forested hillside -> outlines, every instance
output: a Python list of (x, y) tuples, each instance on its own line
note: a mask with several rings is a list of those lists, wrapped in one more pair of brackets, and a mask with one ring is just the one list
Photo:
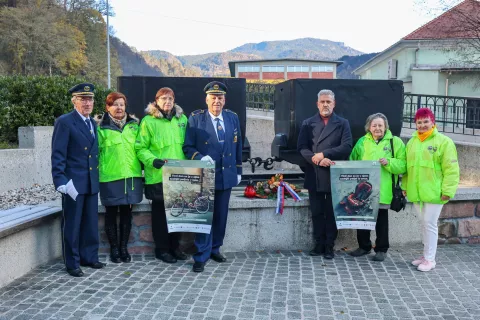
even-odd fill
[[(0, 0), (0, 75), (66, 75), (81, 76), (95, 83), (107, 84), (107, 70), (106, 23), (103, 14), (106, 10), (105, 1), (87, 0)], [(111, 63), (112, 81), (114, 86), (116, 77), (122, 73), (116, 51), (112, 47)]]

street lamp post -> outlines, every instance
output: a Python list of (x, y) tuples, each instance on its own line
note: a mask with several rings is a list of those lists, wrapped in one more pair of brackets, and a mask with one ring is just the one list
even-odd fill
[(111, 86), (111, 78), (110, 59), (110, 50), (109, 31), (109, 4), (108, 0), (106, 0), (107, 8), (107, 15), (106, 19), (107, 23), (107, 78), (108, 76), (107, 81), (108, 87), (110, 90)]

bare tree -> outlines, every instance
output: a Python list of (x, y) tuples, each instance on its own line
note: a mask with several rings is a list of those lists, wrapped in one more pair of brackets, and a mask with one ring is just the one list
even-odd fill
[(425, 25), (424, 35), (431, 34), (432, 39), (446, 40), (445, 50), (455, 51), (457, 55), (449, 60), (449, 65), (453, 68), (480, 68), (480, 1), (476, 0), (466, 0), (462, 1), (454, 0), (439, 0), (435, 1), (427, 0), (418, 0), (417, 3), (427, 14), (434, 15), (442, 14), (442, 16), (434, 19)]

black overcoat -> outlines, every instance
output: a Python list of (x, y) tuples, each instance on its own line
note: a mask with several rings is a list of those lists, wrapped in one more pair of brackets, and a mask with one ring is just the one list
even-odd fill
[(315, 153), (323, 152), (324, 157), (333, 161), (338, 160), (348, 160), (350, 154), (352, 150), (352, 138), (349, 121), (333, 113), (326, 126), (319, 113), (317, 114), (303, 121), (299, 134), (297, 148), (307, 163), (305, 170), (305, 182), (304, 187), (309, 190), (320, 192), (331, 192), (330, 171), (330, 167), (323, 167), (313, 164), (311, 159)]

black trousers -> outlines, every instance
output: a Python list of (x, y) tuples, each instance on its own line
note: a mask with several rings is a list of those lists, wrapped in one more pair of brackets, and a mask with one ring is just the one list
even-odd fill
[[(388, 222), (388, 209), (379, 209), (377, 220), (375, 228), (376, 233), (376, 237), (374, 252), (384, 252), (386, 253), (389, 247)], [(357, 240), (359, 244), (359, 247), (367, 251), (371, 251), (372, 245), (370, 238), (370, 230), (365, 230), (357, 229)]]
[(181, 234), (177, 232), (173, 233), (168, 233), (168, 229), (165, 212), (165, 204), (163, 200), (152, 200), (152, 211), (151, 215), (152, 221), (152, 233), (156, 248), (155, 251), (158, 254), (172, 252), (179, 248), (179, 242)]
[(312, 217), (314, 236), (316, 243), (320, 245), (328, 245), (333, 246), (337, 236), (338, 232), (336, 225), (333, 209), (332, 198), (331, 193), (321, 192), (317, 192), (313, 190), (309, 190), (309, 194), (310, 208), (312, 213)]

